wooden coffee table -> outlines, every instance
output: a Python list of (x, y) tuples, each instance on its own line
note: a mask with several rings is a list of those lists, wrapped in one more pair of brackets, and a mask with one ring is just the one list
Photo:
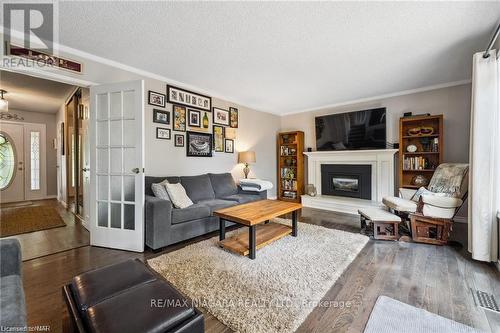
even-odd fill
[[(302, 208), (302, 204), (275, 200), (262, 200), (217, 210), (213, 213), (220, 218), (220, 246), (233, 252), (243, 255), (247, 255), (251, 259), (255, 259), (257, 249), (259, 249), (272, 242), (290, 234), (295, 237), (297, 236), (297, 210)], [(227, 239), (225, 239), (225, 231), (226, 221), (233, 222), (248, 227), (248, 231)], [(288, 213), (292, 213), (292, 227), (277, 223), (269, 222), (270, 219), (283, 215)]]

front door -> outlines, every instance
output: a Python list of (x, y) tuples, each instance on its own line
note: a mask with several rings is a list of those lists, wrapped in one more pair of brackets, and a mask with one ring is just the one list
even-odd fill
[(144, 142), (143, 128), (144, 98), (144, 84), (141, 80), (129, 82), (103, 85), (91, 87), (90, 92), (91, 101), (90, 118), (90, 186), (91, 190), (90, 211), (90, 239), (91, 245), (142, 252), (144, 248)]
[(24, 126), (21, 124), (6, 123), (0, 122), (0, 203), (16, 202), (25, 200), (24, 193)]

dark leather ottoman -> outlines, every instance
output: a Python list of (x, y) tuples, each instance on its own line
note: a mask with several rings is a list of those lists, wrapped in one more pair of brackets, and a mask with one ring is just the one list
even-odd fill
[(146, 332), (176, 332), (204, 333), (204, 322), (202, 313), (194, 307), (175, 289), (167, 282), (153, 274), (145, 264), (135, 259), (87, 272), (73, 278), (71, 283), (63, 287), (63, 291), (71, 322), (71, 329), (76, 332), (131, 332), (135, 333)]

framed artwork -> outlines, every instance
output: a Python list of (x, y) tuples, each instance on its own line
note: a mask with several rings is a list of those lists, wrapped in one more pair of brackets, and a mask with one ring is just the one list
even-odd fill
[(167, 128), (156, 127), (156, 138), (159, 139), (170, 140), (171, 138), (171, 130)]
[(188, 109), (188, 126), (195, 127), (201, 127), (201, 112), (197, 110), (192, 109)]
[(187, 136), (186, 138), (187, 142), (186, 146), (187, 152), (187, 156), (196, 157), (212, 157), (212, 135), (207, 133), (191, 132), (187, 132)]
[(175, 147), (184, 147), (184, 135), (180, 134), (175, 134), (174, 137), (174, 143)]
[(217, 152), (224, 152), (224, 136), (225, 128), (221, 126), (215, 125), (213, 127), (213, 149)]
[(225, 153), (234, 153), (234, 141), (230, 139), (225, 139)]
[(148, 104), (164, 108), (166, 104), (165, 99), (165, 95), (157, 92), (152, 91), (148, 91)]
[(233, 128), (238, 128), (238, 109), (233, 107), (232, 107), (229, 108), (230, 116), (230, 127)]
[(186, 130), (186, 108), (182, 106), (176, 105), (174, 105), (173, 108), (174, 117), (173, 122), (173, 130), (176, 131), (180, 131), (185, 132)]
[(169, 125), (170, 123), (170, 112), (168, 111), (153, 109), (153, 122), (158, 123)]
[(213, 123), (216, 124), (221, 125), (228, 126), (230, 125), (229, 116), (229, 111), (222, 109), (214, 107), (213, 110)]
[(211, 108), (211, 97), (189, 91), (184, 89), (169, 85), (167, 85), (167, 98), (168, 102), (174, 104), (178, 104), (203, 110), (210, 112)]

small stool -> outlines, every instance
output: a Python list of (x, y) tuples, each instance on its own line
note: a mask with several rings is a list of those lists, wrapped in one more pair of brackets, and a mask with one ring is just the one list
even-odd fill
[(362, 228), (366, 226), (366, 221), (372, 222), (373, 226), (373, 230), (374, 238), (378, 240), (399, 240), (399, 224), (401, 221), (400, 217), (385, 210), (381, 208), (364, 208), (358, 210), (361, 220), (361, 226)]

